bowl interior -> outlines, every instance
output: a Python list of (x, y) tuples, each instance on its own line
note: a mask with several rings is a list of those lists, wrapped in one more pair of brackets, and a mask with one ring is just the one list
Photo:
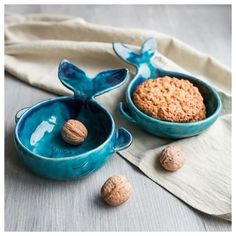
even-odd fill
[[(62, 99), (56, 99), (41, 103), (33, 107), (23, 115), (19, 121), (16, 133), (21, 143), (29, 150), (41, 156), (54, 158), (69, 157), (81, 154), (91, 150), (97, 147), (107, 140), (113, 129), (112, 120), (107, 112), (95, 102), (91, 101), (85, 104), (82, 102), (71, 97), (66, 97)], [(60, 131), (64, 123), (69, 119), (76, 119), (82, 122), (86, 127), (88, 131), (88, 135), (84, 142), (78, 146), (75, 146), (68, 144), (62, 139)]]
[[(220, 106), (220, 102), (218, 97), (215, 91), (208, 85), (202, 81), (200, 80), (184, 74), (172, 72), (165, 71), (165, 73), (160, 74), (159, 72), (156, 77), (153, 78), (167, 76), (174, 77), (182, 79), (186, 79), (190, 81), (192, 84), (198, 88), (203, 98), (203, 101), (206, 107), (206, 118), (207, 118), (214, 114), (219, 107)], [(131, 104), (136, 107), (132, 100), (132, 95), (138, 85), (144, 81), (148, 79), (146, 78), (145, 78), (140, 75), (138, 75), (131, 83), (128, 92)], [(194, 123), (196, 122), (192, 122), (190, 123)]]

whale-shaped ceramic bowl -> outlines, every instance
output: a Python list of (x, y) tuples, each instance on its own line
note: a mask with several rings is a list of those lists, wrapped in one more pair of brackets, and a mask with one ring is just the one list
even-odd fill
[[(135, 123), (147, 131), (157, 136), (176, 139), (193, 136), (198, 134), (205, 130), (215, 122), (219, 115), (221, 108), (221, 100), (215, 89), (203, 81), (187, 74), (164, 70), (154, 65), (151, 61), (156, 52), (155, 46), (156, 44), (155, 40), (151, 38), (145, 41), (141, 47), (140, 52), (136, 52), (122, 44), (117, 42), (113, 42), (113, 48), (116, 54), (122, 59), (130, 64), (136, 66), (137, 72), (135, 76), (128, 86), (125, 95), (126, 103), (120, 102), (120, 113), (128, 120)], [(132, 100), (132, 95), (136, 87), (142, 82), (151, 78), (163, 77), (165, 76), (174, 77), (189, 80), (192, 84), (198, 88), (203, 97), (206, 108), (206, 118), (200, 121), (184, 123), (176, 122), (171, 122), (155, 119), (145, 114), (136, 107)]]
[[(104, 71), (100, 73), (92, 79), (88, 78), (83, 71), (68, 61), (64, 60), (60, 63), (58, 75), (63, 84), (74, 92), (74, 96), (64, 96), (44, 101), (37, 104), (30, 108), (26, 108), (18, 112), (16, 116), (16, 125), (14, 135), (16, 148), (20, 158), (26, 166), (38, 175), (53, 179), (62, 180), (72, 179), (88, 175), (92, 173), (104, 164), (114, 152), (127, 148), (132, 143), (132, 135), (124, 128), (115, 129), (115, 123), (110, 113), (97, 103), (94, 97), (119, 86), (126, 80), (128, 69), (117, 69)], [(78, 146), (73, 146), (64, 142), (61, 136), (60, 131), (63, 124), (67, 119), (77, 119), (84, 123), (88, 130), (88, 135), (84, 142)]]

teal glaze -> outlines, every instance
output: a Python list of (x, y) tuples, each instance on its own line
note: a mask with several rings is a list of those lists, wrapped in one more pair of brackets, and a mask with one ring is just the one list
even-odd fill
[[(94, 97), (121, 85), (126, 80), (128, 69), (118, 69), (103, 71), (93, 78), (88, 78), (83, 71), (68, 61), (64, 60), (59, 64), (58, 77), (63, 84), (74, 92), (74, 96), (64, 96), (44, 101), (37, 104), (30, 108), (26, 108), (19, 111), (16, 115), (16, 125), (14, 135), (15, 145), (20, 158), (27, 167), (37, 174), (49, 178), (60, 180), (67, 180), (89, 175), (102, 166), (114, 152), (122, 150), (130, 145), (132, 141), (132, 136), (126, 129), (120, 128), (116, 130), (114, 121), (110, 113), (97, 103)], [(67, 119), (77, 119), (84, 123), (88, 130), (88, 135), (84, 142), (78, 146), (73, 146), (63, 141), (60, 133), (61, 127)]]
[[(125, 94), (126, 101), (120, 103), (120, 112), (128, 121), (135, 123), (147, 131), (157, 136), (177, 139), (196, 135), (207, 129), (209, 127), (215, 122), (219, 115), (222, 106), (220, 98), (215, 89), (203, 81), (189, 75), (171, 71), (167, 71), (153, 65), (152, 60), (156, 52), (155, 46), (156, 44), (154, 39), (147, 39), (141, 47), (140, 52), (135, 52), (124, 45), (116, 42), (113, 43), (113, 48), (116, 54), (122, 59), (130, 64), (136, 66), (137, 72), (133, 80), (129, 84)], [(137, 85), (150, 78), (162, 77), (167, 76), (180, 78), (188, 80), (198, 88), (204, 99), (204, 103), (206, 107), (207, 114), (205, 119), (200, 121), (184, 123), (176, 122), (169, 122), (156, 119), (147, 115), (138, 109), (134, 104), (131, 97)]]

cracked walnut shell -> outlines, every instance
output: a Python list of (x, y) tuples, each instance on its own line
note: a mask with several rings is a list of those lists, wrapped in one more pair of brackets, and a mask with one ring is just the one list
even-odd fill
[(107, 180), (103, 185), (101, 189), (101, 196), (104, 201), (108, 204), (112, 206), (116, 206), (121, 204), (126, 201), (130, 197), (132, 189), (131, 185), (128, 181), (126, 177), (122, 176), (111, 176), (111, 177), (107, 179)]
[(85, 139), (87, 136), (87, 132), (88, 134), (86, 127), (80, 121), (72, 119), (66, 121), (63, 126), (61, 130), (61, 135), (64, 140), (65, 141), (70, 144), (73, 145), (78, 145), (82, 143)]

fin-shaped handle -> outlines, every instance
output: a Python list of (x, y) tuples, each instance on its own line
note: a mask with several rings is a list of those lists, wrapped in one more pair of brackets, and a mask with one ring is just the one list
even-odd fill
[(121, 68), (122, 69), (117, 69), (107, 70), (99, 73), (94, 77), (93, 81), (93, 85), (94, 95), (97, 96), (109, 91), (110, 90), (117, 87), (121, 86), (125, 81), (127, 77), (128, 73), (128, 69), (124, 68), (123, 69)]
[(132, 122), (136, 122), (132, 117), (132, 115), (131, 115), (129, 110), (126, 105), (122, 102), (120, 102), (119, 110), (122, 116), (126, 118), (128, 121)]
[(58, 76), (63, 85), (64, 85), (68, 88), (73, 91), (75, 95), (81, 98), (86, 100), (98, 95), (100, 95), (114, 88), (118, 87), (124, 83), (127, 77), (128, 73), (128, 69), (124, 68), (108, 70), (99, 73), (93, 78), (89, 78), (83, 70), (74, 65), (70, 62), (66, 60), (62, 60), (59, 65), (58, 72)]
[(130, 146), (132, 142), (132, 135), (124, 128), (118, 128), (120, 129), (116, 130), (116, 137), (114, 146), (114, 150), (116, 151), (120, 151)]
[(25, 107), (27, 108), (23, 108), (18, 111), (15, 116), (15, 123), (17, 123), (21, 116), (28, 110), (29, 110), (29, 107)]
[(130, 64), (134, 65), (137, 68), (138, 72), (146, 77), (150, 77), (155, 74), (154, 73), (155, 68), (152, 63), (151, 61), (154, 56), (155, 56), (156, 50), (156, 43), (154, 39), (153, 38), (149, 38), (142, 44), (139, 52), (136, 52), (123, 44), (117, 42), (113, 42), (113, 49), (118, 56), (122, 59)]

